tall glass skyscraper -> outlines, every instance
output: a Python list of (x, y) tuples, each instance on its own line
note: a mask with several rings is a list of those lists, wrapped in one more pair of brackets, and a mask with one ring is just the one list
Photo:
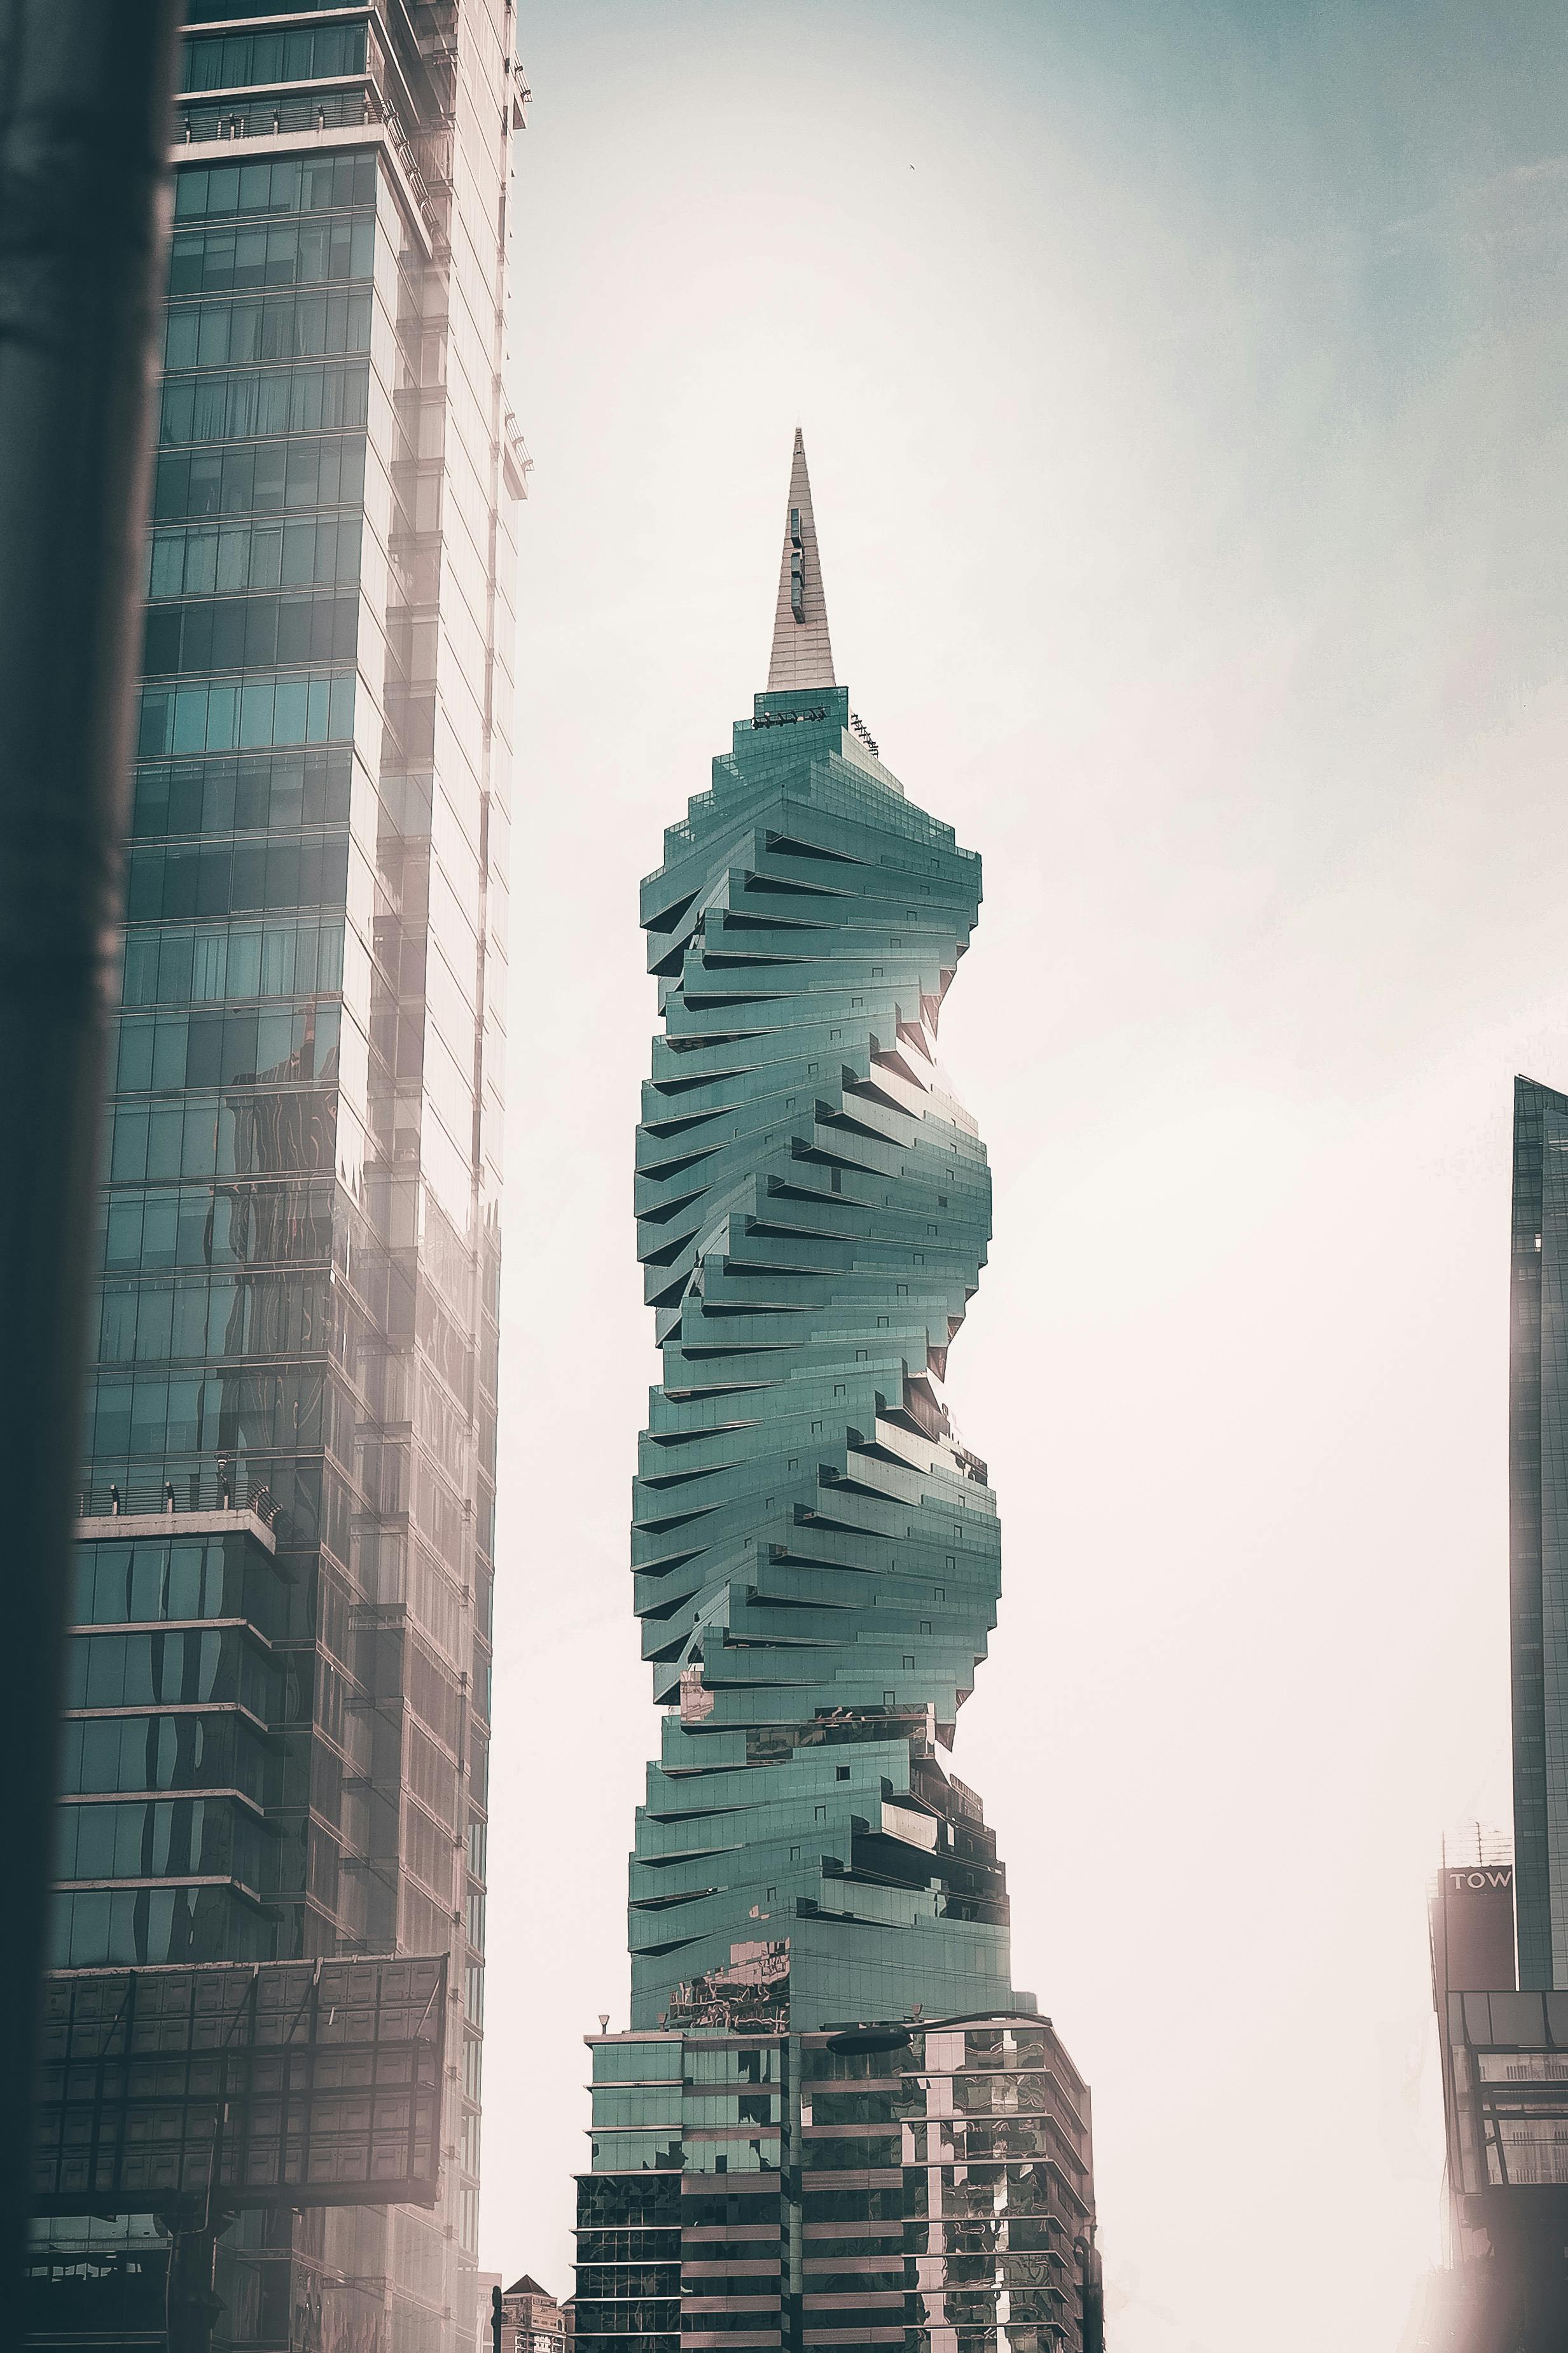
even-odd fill
[(1568, 1097), (1522, 1076), (1515, 1081), (1510, 1300), (1510, 1614), (1517, 1931), (1520, 1986), (1526, 1989), (1568, 1988)]
[[(220, 2345), (437, 2353), (475, 2345), (507, 901), (515, 510), (527, 464), (503, 393), (510, 147), (522, 113), (511, 0), (282, 0), (272, 9), (193, 0), (184, 57), (123, 965), (99, 1239), (102, 1274), (87, 1429), (59, 1845), (55, 1963), (65, 1969), (373, 1954), (450, 1955), (445, 2180), (439, 2208), (239, 2216), (219, 2252)], [(164, 2245), (151, 2217), (51, 2221), (37, 2247), (35, 2325), (49, 2342), (161, 2343)]]
[(1433, 1975), (1444, 2088), (1449, 2270), (1432, 2290), (1432, 2346), (1507, 2345), (1521, 2353), (1553, 2353), (1568, 2340), (1568, 1095), (1521, 1076), (1515, 1080), (1510, 1289), (1510, 1597), (1515, 1849), (1476, 1830), (1446, 1848), (1431, 1898)]
[(1016, 2353), (1099, 2342), (1088, 2091), (1033, 1997), (1012, 1986), (1004, 1876), (977, 1799), (944, 1761), (994, 1620), (1001, 1556), (986, 1465), (959, 1438), (943, 1397), (947, 1360), (986, 1255), (991, 1189), (984, 1149), (938, 1059), (940, 1010), (979, 913), (979, 860), (907, 798), (835, 677), (805, 450), (795, 436), (768, 681), (644, 885), (642, 913), (663, 1017), (637, 1143), (638, 1247), (665, 1366), (642, 1446), (634, 1504), (636, 1598), (664, 1724), (631, 1858), (632, 2031), (594, 2038), (594, 2165), (580, 2181), (577, 2337), (595, 2353), (887, 2343), (933, 2353), (1004, 2340)]

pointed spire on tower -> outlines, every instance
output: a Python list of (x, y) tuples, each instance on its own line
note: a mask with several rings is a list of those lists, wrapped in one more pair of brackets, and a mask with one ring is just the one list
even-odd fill
[(789, 493), (767, 691), (771, 692), (836, 684), (803, 437), (797, 426), (795, 436)]

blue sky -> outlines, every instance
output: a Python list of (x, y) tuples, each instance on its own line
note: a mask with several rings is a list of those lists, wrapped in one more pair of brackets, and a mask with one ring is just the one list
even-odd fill
[(1568, 1085), (1563, 821), (1565, 21), (1545, 5), (1181, 5), (1177, 0), (805, 5), (577, 0), (522, 16), (533, 107), (519, 154), (513, 401), (537, 461), (522, 522), (502, 1544), (484, 2226), (486, 2261), (564, 2286), (572, 2169), (584, 2159), (581, 2031), (625, 2015), (624, 1855), (655, 1725), (630, 1614), (625, 1513), (653, 1351), (632, 1254), (630, 1139), (655, 1009), (636, 928), (636, 881), (763, 678), (792, 427), (805, 427), (838, 669), (906, 787), (985, 858), (986, 908), (944, 1022), (945, 1057), (994, 1155), (997, 1236), (951, 1373), (968, 1439), (992, 1463), (1005, 1519), (1005, 1609), (954, 1761), (984, 1796), (1011, 1873), (1018, 1961), (1095, 2086), (1102, 2222), (1118, 2353), (1386, 2351), (1436, 2250), (1440, 2159), (1422, 1894), (1446, 1828), (1507, 1818), (1505, 1411), (1509, 1091), (1514, 1070)]

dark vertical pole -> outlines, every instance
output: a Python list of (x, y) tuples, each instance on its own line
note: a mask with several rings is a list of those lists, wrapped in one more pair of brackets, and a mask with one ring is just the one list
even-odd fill
[(36, 2044), (68, 1548), (80, 1412), (89, 1214), (97, 1162), (105, 980), (121, 901), (121, 853), (137, 606), (135, 568), (144, 514), (153, 322), (166, 236), (164, 172), (180, 0), (0, 0), (0, 1495), (5, 1657), (0, 1721), (0, 1803), (5, 1809), (5, 1921), (0, 1955), (0, 2322), (12, 2327), (26, 2208), (26, 2116)]
[(160, 2221), (170, 2240), (165, 2300), (165, 2329), (168, 2353), (212, 2353), (215, 2327), (225, 2307), (215, 2292), (216, 2257), (218, 2239), (234, 2217), (229, 2211), (213, 2212), (209, 2201), (192, 2200)]

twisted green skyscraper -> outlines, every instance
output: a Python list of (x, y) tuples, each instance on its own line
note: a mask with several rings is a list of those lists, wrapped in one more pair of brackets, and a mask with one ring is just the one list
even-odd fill
[(769, 682), (643, 889), (642, 916), (664, 1015), (637, 1142), (639, 1249), (665, 1365), (641, 1447), (633, 1525), (637, 1607), (666, 1720), (631, 1862), (632, 2024), (810, 2031), (838, 2021), (1030, 2009), (1010, 1986), (1005, 1883), (977, 1800), (941, 1762), (995, 1618), (999, 1527), (984, 1466), (958, 1441), (942, 1399), (947, 1354), (975, 1288), (990, 1232), (990, 1181), (984, 1148), (937, 1060), (940, 1009), (979, 913), (980, 861), (903, 795), (835, 680), (805, 457), (796, 433)]
[(1032, 1996), (1012, 1988), (1005, 1883), (978, 1802), (942, 1762), (996, 1615), (1000, 1540), (985, 1467), (958, 1441), (942, 1398), (947, 1358), (987, 1250), (991, 1189), (984, 1151), (936, 1059), (940, 1011), (979, 912), (979, 860), (905, 797), (835, 679), (804, 450), (796, 434), (768, 683), (644, 886), (642, 912), (663, 1015), (638, 1139), (639, 1248), (665, 1364), (642, 1444), (633, 1519), (637, 1606), (665, 1721), (631, 1859), (631, 2027), (592, 2036), (592, 2168), (578, 2177), (577, 2353), (1102, 2353), (1089, 2089)]

